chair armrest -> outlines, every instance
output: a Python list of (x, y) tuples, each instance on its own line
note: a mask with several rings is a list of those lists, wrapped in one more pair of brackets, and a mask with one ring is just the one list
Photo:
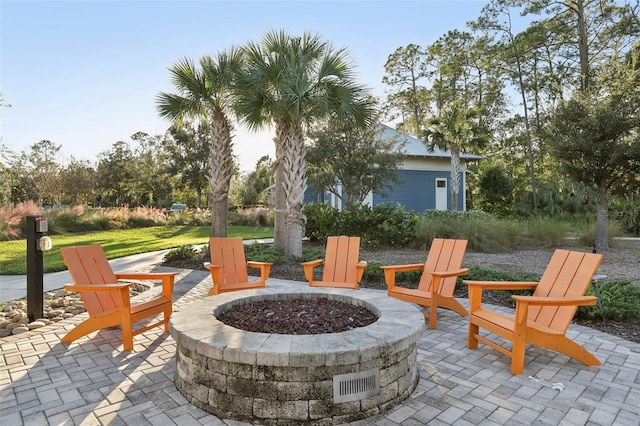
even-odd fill
[(272, 263), (267, 262), (247, 261), (246, 263), (247, 267), (256, 268), (260, 269), (260, 280), (263, 285), (265, 284), (269, 276), (270, 270)]
[(595, 305), (598, 299), (594, 296), (585, 296), (563, 297), (539, 297), (529, 296), (513, 295), (512, 298), (518, 303), (524, 303), (532, 305), (551, 306), (584, 306)]
[(383, 270), (388, 291), (392, 291), (395, 286), (395, 280), (397, 272), (402, 272), (414, 270), (424, 269), (425, 265), (424, 262), (420, 264), (391, 265), (389, 266), (381, 266), (382, 271)]
[(514, 333), (524, 329), (528, 316), (528, 311), (529, 305), (554, 306), (580, 306), (595, 305), (598, 300), (595, 296), (553, 297), (544, 297), (522, 296), (511, 296), (516, 300), (515, 319), (515, 328)]
[(317, 266), (323, 265), (325, 260), (321, 259), (316, 259), (318, 260), (314, 260), (301, 263), (304, 269), (304, 273), (307, 280), (308, 280), (309, 284), (311, 284), (313, 280), (313, 269)]
[(496, 281), (477, 281), (463, 280), (463, 283), (470, 287), (474, 287), (474, 286), (489, 290), (518, 290), (535, 289), (538, 284), (537, 282), (522, 282), (506, 281), (502, 282)]
[(462, 268), (457, 270), (445, 271), (440, 272), (436, 271), (430, 272), (433, 277), (433, 284), (431, 290), (434, 298), (439, 297), (443, 278), (452, 277), (456, 277), (465, 275), (469, 273), (469, 268)]
[(357, 281), (355, 282), (359, 283), (362, 279), (364, 272), (368, 263), (366, 262), (368, 261), (361, 261), (356, 265), (356, 269), (357, 273), (356, 272)]
[(216, 265), (212, 264), (209, 262), (204, 262), (204, 267), (209, 270), (216, 269), (222, 268), (221, 267), (220, 265)]
[(219, 286), (220, 284), (220, 274), (222, 266), (220, 265), (216, 265), (212, 264), (209, 262), (204, 262), (204, 267), (210, 271), (212, 278), (212, 279), (214, 286)]
[(441, 271), (443, 272), (436, 271), (430, 272), (432, 275), (442, 277), (442, 278), (456, 276), (462, 276), (468, 274), (469, 270), (469, 268), (462, 268), (460, 269), (448, 271)]
[(150, 280), (161, 280), (163, 289), (162, 291), (163, 297), (167, 298), (171, 300), (175, 282), (175, 277), (177, 274), (177, 272), (164, 272), (160, 273), (115, 273), (117, 279)]
[(266, 262), (248, 261), (246, 262), (248, 267), (261, 268), (265, 266), (271, 266), (274, 264), (272, 263)]
[(412, 270), (424, 269), (425, 264), (423, 263), (419, 264), (413, 264), (397, 265), (381, 266), (380, 268), (386, 271), (400, 272)]
[(176, 276), (178, 272), (168, 272), (164, 273), (115, 273), (117, 279), (126, 279), (147, 280), (161, 280), (170, 279)]
[(325, 262), (324, 261), (323, 259), (316, 259), (318, 260), (314, 260), (300, 263), (304, 266), (313, 266), (313, 267), (321, 265)]
[(468, 297), (470, 308), (470, 313), (473, 314), (473, 312), (481, 308), (482, 298), (482, 293), (484, 289), (491, 290), (520, 290), (533, 289), (539, 284), (536, 282), (521, 282), (507, 281), (503, 282), (493, 281), (477, 281), (463, 280), (462, 282), (468, 286)]

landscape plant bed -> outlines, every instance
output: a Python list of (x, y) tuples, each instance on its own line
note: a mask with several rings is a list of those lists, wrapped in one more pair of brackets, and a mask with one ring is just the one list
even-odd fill
[[(555, 249), (532, 249), (503, 253), (484, 253), (466, 252), (463, 266), (478, 266), (513, 272), (541, 275)], [(640, 259), (637, 253), (640, 248), (640, 243), (619, 247), (615, 247), (605, 254), (599, 272), (607, 275), (609, 280), (627, 280), (640, 285)], [(640, 344), (640, 320), (618, 321), (596, 317), (588, 319), (575, 318), (573, 322)], [(361, 249), (361, 259), (386, 265), (421, 263), (425, 261), (427, 252), (423, 250), (405, 249)], [(305, 282), (303, 268), (297, 260), (273, 264), (269, 278), (274, 278)], [(198, 270), (205, 270), (202, 263), (208, 260), (208, 253), (198, 253), (194, 258), (166, 261), (164, 266)], [(503, 306), (513, 307), (513, 300), (507, 292), (486, 292), (483, 302)], [(383, 277), (373, 280), (363, 280), (360, 284), (360, 288), (387, 290)], [(466, 287), (458, 287), (454, 297), (467, 298)], [(317, 273), (321, 273), (321, 268), (317, 268)], [(581, 248), (567, 247), (576, 250)], [(250, 274), (255, 272), (249, 268)]]

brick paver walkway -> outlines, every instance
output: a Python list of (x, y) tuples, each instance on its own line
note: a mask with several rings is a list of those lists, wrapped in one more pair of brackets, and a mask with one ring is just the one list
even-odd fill
[[(584, 327), (571, 325), (568, 334), (595, 354), (604, 365), (590, 368), (557, 353), (535, 347), (528, 347), (524, 375), (509, 374), (508, 358), (483, 344), (476, 350), (466, 349), (467, 320), (454, 314), (439, 311), (438, 329), (425, 331), (419, 343), (420, 382), (410, 398), (390, 412), (354, 423), (358, 425), (521, 425), (541, 424), (548, 425), (640, 425), (640, 345)], [(170, 335), (156, 328), (134, 338), (134, 352), (121, 351), (120, 330), (101, 330), (68, 345), (60, 342), (60, 338), (84, 317), (79, 316), (23, 335), (0, 339), (0, 422), (4, 425), (181, 425), (242, 425), (246, 423), (215, 417), (189, 404), (173, 384), (176, 345)], [(205, 296), (211, 284), (210, 275), (205, 271), (182, 271), (176, 280), (175, 309), (188, 309), (188, 302)]]

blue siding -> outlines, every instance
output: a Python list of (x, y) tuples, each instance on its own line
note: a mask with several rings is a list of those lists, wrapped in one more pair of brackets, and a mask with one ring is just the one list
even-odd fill
[[(447, 210), (449, 207), (451, 200), (449, 177), (450, 175), (449, 171), (400, 170), (398, 172), (400, 183), (387, 190), (387, 194), (384, 196), (374, 193), (373, 196), (373, 206), (380, 204), (401, 204), (405, 210), (412, 211), (419, 213), (436, 208), (435, 201), (436, 179), (447, 179)], [(314, 202), (319, 203), (330, 200), (331, 194), (325, 191), (321, 191), (317, 194), (313, 196), (313, 189), (308, 187), (305, 194), (304, 203)], [(463, 202), (464, 198), (462, 193), (465, 189), (461, 186), (458, 201), (458, 210), (463, 210)]]
[[(407, 210), (414, 211), (420, 213), (426, 210), (435, 209), (435, 184), (436, 178), (447, 179), (447, 209), (450, 204), (451, 198), (449, 186), (449, 177), (450, 173), (447, 171), (429, 171), (407, 170), (399, 170), (399, 175), (401, 182), (393, 188), (388, 190), (385, 196), (374, 194), (373, 199), (373, 205), (388, 203), (394, 204), (399, 203)], [(458, 201), (458, 209), (462, 211), (463, 201), (462, 194), (459, 194)]]
[(305, 192), (304, 197), (304, 202), (305, 204), (310, 203), (321, 203), (325, 201), (325, 191), (319, 191), (318, 193), (314, 194), (315, 189), (310, 186), (308, 186)]

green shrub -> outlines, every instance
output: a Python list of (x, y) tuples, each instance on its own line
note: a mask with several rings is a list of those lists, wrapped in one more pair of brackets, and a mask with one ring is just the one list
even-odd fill
[(366, 245), (373, 247), (381, 246), (404, 247), (408, 246), (414, 241), (416, 229), (419, 221), (419, 216), (414, 213), (405, 211), (401, 205), (384, 204), (375, 206), (372, 210), (369, 206), (363, 206), (359, 209), (365, 215), (372, 215), (372, 220), (363, 220), (365, 226), (360, 229), (360, 235), (364, 237)]
[(374, 261), (368, 262), (363, 275), (363, 281), (376, 282), (384, 281), (384, 272), (381, 268), (382, 264), (378, 262)]
[[(254, 243), (252, 244), (245, 245), (245, 256), (247, 260), (272, 263), (275, 264), (287, 262), (286, 256), (284, 254), (284, 248), (280, 247), (274, 247), (273, 245), (264, 243)], [(323, 259), (325, 254), (325, 249), (322, 247), (310, 247), (308, 248), (303, 248), (302, 257), (294, 259), (299, 262), (302, 262), (319, 259)]]
[(306, 232), (306, 236), (313, 240), (317, 240), (322, 242), (326, 242), (326, 237), (330, 235), (340, 235), (342, 230), (338, 231), (339, 223), (338, 219), (340, 212), (336, 207), (329, 206), (327, 203), (309, 203), (304, 206), (304, 213), (308, 219), (305, 228)]
[[(172, 212), (168, 215), (167, 220), (167, 225), (178, 226), (182, 226), (189, 225), (192, 220), (192, 216), (188, 214), (184, 211), (175, 211), (177, 212)], [(210, 224), (210, 218), (209, 221)]]
[(324, 259), (325, 255), (325, 249), (322, 247), (309, 247), (307, 248), (303, 248), (302, 254), (301, 258), (297, 259), (298, 261), (303, 262), (315, 260), (320, 259)]
[(195, 257), (198, 253), (194, 247), (190, 245), (186, 245), (172, 250), (165, 254), (164, 259), (166, 261), (191, 259)]
[(95, 219), (91, 220), (82, 220), (81, 222), (85, 224), (87, 230), (94, 230), (98, 231), (103, 230), (109, 230), (114, 229), (112, 222), (109, 218), (105, 216), (99, 215)]
[[(629, 280), (623, 281), (615, 281), (600, 283), (598, 286), (602, 306), (602, 310), (598, 305), (590, 306), (582, 306), (578, 308), (577, 317), (588, 319), (600, 319), (604, 313), (605, 320), (618, 321), (625, 321), (635, 319), (640, 319), (640, 286), (632, 284)], [(586, 294), (592, 296), (596, 296), (594, 286), (590, 286)]]
[(127, 228), (145, 228), (155, 226), (157, 225), (157, 221), (150, 217), (138, 216), (130, 216), (127, 221)]
[(447, 211), (429, 210), (420, 217), (413, 244), (414, 248), (427, 250), (434, 238), (443, 238), (464, 239), (468, 240), (468, 250), (491, 253), (508, 251), (514, 248), (517, 240), (518, 226), (512, 221), (504, 219), (500, 220), (487, 213), (478, 211)]
[[(540, 276), (532, 274), (515, 273), (496, 269), (473, 266), (470, 269), (468, 274), (458, 279), (456, 287), (466, 292), (466, 287), (462, 282), (462, 280), (480, 281), (514, 281), (539, 282)], [(533, 290), (519, 290), (509, 291), (495, 290), (498, 292), (509, 295), (531, 295)], [(515, 301), (510, 305), (515, 308)]]
[(533, 274), (514, 273), (496, 269), (487, 268), (476, 266), (471, 266), (468, 274), (463, 277), (464, 280), (485, 281), (530, 281), (537, 282), (540, 278), (540, 276)]
[(251, 244), (245, 245), (245, 256), (247, 260), (261, 262), (267, 262), (276, 264), (285, 262), (286, 258), (284, 254), (284, 248), (280, 247), (275, 247), (271, 244), (259, 243), (253, 243)]
[(492, 166), (484, 171), (480, 177), (479, 185), (480, 189), (480, 193), (478, 202), (482, 210), (500, 217), (504, 217), (508, 216), (512, 213), (513, 203), (513, 184), (501, 166)]
[(488, 217), (477, 212), (467, 212), (461, 221), (458, 225), (456, 238), (468, 240), (468, 249), (478, 252), (493, 253), (511, 251), (517, 246), (518, 240), (519, 225), (514, 221), (505, 219), (500, 221), (494, 217)]
[(570, 225), (563, 221), (546, 216), (537, 216), (528, 220), (525, 224), (525, 229), (524, 236), (527, 241), (529, 246), (542, 247), (557, 247), (562, 246), (570, 230)]
[[(597, 235), (597, 224), (595, 217), (592, 219), (588, 219), (576, 225), (576, 230), (578, 237), (578, 241), (580, 245), (589, 247), (590, 246), (594, 246)], [(615, 220), (608, 220), (608, 231), (609, 239), (608, 243), (610, 247), (615, 247), (616, 245), (615, 237), (618, 237), (622, 235), (621, 227)]]
[(361, 237), (361, 245), (368, 247), (388, 246), (401, 247), (408, 246), (413, 240), (415, 236), (415, 230), (418, 223), (418, 216), (413, 213), (405, 211), (400, 205), (396, 206), (385, 204), (378, 205), (374, 208), (364, 205), (358, 205), (353, 208), (340, 211), (336, 208), (329, 206), (325, 203), (312, 203), (305, 206), (304, 212), (307, 217), (306, 234), (309, 238), (325, 242), (327, 237), (331, 235), (345, 235)]
[(634, 202), (620, 201), (613, 203), (610, 209), (610, 219), (617, 221), (620, 225), (623, 231), (636, 236), (640, 236), (640, 200)]
[(189, 220), (187, 224), (190, 226), (211, 226), (211, 210), (197, 210), (191, 215)]
[(74, 211), (70, 209), (66, 209), (60, 210), (56, 209), (52, 209), (47, 217), (48, 231), (48, 235), (62, 235), (81, 231), (80, 220), (78, 214)]
[(558, 216), (564, 214), (573, 214), (594, 213), (594, 204), (590, 202), (588, 192), (582, 184), (552, 178), (546, 182), (539, 182), (537, 189), (537, 212), (531, 211), (532, 200), (530, 192), (528, 203), (529, 214), (533, 214), (540, 213), (551, 216)]

